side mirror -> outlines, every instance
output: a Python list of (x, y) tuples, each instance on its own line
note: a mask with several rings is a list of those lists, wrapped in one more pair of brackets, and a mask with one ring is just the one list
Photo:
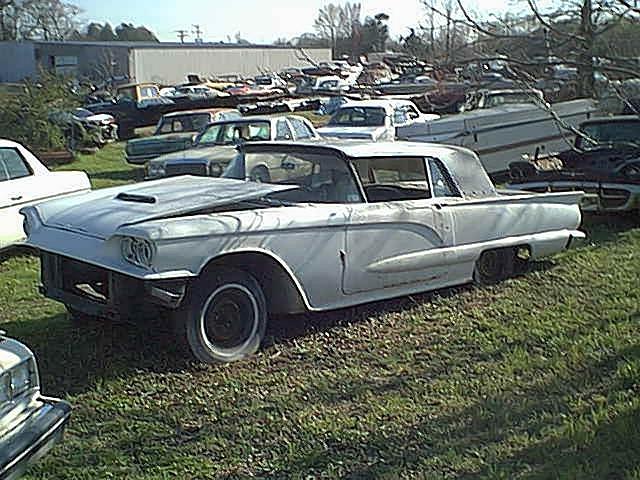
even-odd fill
[(294, 170), (296, 167), (295, 163), (285, 160), (281, 162), (281, 168), (284, 170)]

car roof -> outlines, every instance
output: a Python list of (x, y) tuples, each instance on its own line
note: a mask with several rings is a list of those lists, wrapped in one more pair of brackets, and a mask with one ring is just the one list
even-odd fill
[(212, 113), (227, 112), (236, 111), (238, 110), (227, 108), (210, 108), (208, 109), (198, 109), (177, 111), (164, 114), (163, 117), (168, 118), (185, 115), (207, 113)]
[(350, 101), (342, 106), (341, 108), (352, 107), (368, 107), (387, 108), (399, 105), (413, 105), (412, 101), (401, 99), (395, 99), (392, 98), (388, 99), (378, 99), (368, 100)]
[(18, 143), (8, 139), (4, 139), (0, 138), (0, 147), (9, 148), (15, 148), (22, 145)]
[(306, 148), (318, 148), (336, 151), (353, 158), (368, 157), (411, 156), (428, 156), (439, 157), (454, 151), (470, 152), (470, 150), (456, 146), (422, 142), (396, 141), (389, 141), (373, 142), (366, 140), (324, 138), (318, 141), (277, 141), (265, 142), (259, 141), (246, 144), (248, 150), (267, 146), (271, 147)]
[(231, 123), (243, 123), (266, 122), (270, 122), (282, 118), (290, 119), (293, 118), (311, 123), (305, 117), (298, 115), (257, 115), (255, 116), (245, 116), (237, 119), (221, 120), (210, 123), (209, 125), (213, 125)]
[(309, 150), (309, 153), (333, 153), (337, 152), (353, 159), (379, 157), (432, 157), (441, 161), (447, 168), (464, 196), (471, 198), (480, 198), (496, 196), (496, 190), (487, 173), (476, 154), (467, 148), (458, 146), (421, 142), (394, 141), (376, 142), (357, 140), (320, 139), (315, 141), (284, 141), (266, 142), (262, 141), (245, 143), (240, 148), (247, 152), (269, 151), (280, 148), (284, 150)]

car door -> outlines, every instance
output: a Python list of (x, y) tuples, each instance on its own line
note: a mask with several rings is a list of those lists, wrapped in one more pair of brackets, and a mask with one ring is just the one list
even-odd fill
[[(372, 159), (365, 166), (360, 158), (356, 167), (369, 202), (355, 205), (346, 231), (345, 264), (343, 280), (343, 290), (345, 295), (386, 290), (419, 284), (436, 285), (445, 283), (447, 279), (447, 259), (450, 254), (445, 248), (452, 246), (453, 240), (451, 215), (441, 207), (439, 199), (433, 198), (424, 158), (410, 158)], [(405, 186), (393, 193), (393, 182), (399, 185), (424, 185), (423, 199), (418, 188), (404, 192)], [(386, 188), (391, 195), (386, 200), (383, 194)]]
[(33, 187), (34, 174), (28, 163), (16, 148), (0, 147), (0, 249), (24, 238), (24, 234), (22, 226), (22, 217), (19, 211), (21, 207), (38, 199), (37, 191)]

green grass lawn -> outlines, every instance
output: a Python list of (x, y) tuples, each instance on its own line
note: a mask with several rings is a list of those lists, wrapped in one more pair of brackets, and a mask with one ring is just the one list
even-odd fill
[[(528, 274), (489, 288), (464, 287), (328, 313), (278, 318), (271, 322), (263, 349), (252, 359), (232, 365), (206, 366), (190, 363), (161, 318), (143, 328), (101, 325), (78, 328), (69, 323), (61, 306), (37, 294), (38, 260), (30, 256), (12, 256), (0, 263), (0, 327), (32, 347), (38, 356), (44, 393), (64, 397), (75, 406), (65, 440), (30, 472), (30, 479), (316, 478), (385, 479), (410, 478), (640, 479), (640, 219), (591, 217), (584, 221), (590, 240), (585, 245), (533, 265)], [(67, 168), (87, 169), (98, 187), (129, 181), (137, 176), (123, 163), (121, 146), (111, 146), (94, 156), (82, 157)]]

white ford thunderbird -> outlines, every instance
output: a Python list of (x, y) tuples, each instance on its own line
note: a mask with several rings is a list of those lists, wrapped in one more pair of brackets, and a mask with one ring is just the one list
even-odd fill
[[(28, 243), (42, 250), (42, 293), (65, 304), (72, 314), (136, 319), (157, 309), (175, 311), (194, 355), (204, 362), (237, 360), (259, 348), (270, 314), (334, 309), (469, 282), (495, 282), (510, 275), (519, 257), (536, 258), (566, 249), (573, 238), (581, 237), (580, 192), (541, 194), (526, 192), (498, 193), (474, 153), (464, 148), (406, 142), (370, 143), (257, 143), (243, 145), (221, 178), (185, 176), (96, 191), (70, 201), (62, 199), (23, 209), (29, 234)], [(269, 169), (271, 184), (244, 181), (247, 175), (257, 164)]]

